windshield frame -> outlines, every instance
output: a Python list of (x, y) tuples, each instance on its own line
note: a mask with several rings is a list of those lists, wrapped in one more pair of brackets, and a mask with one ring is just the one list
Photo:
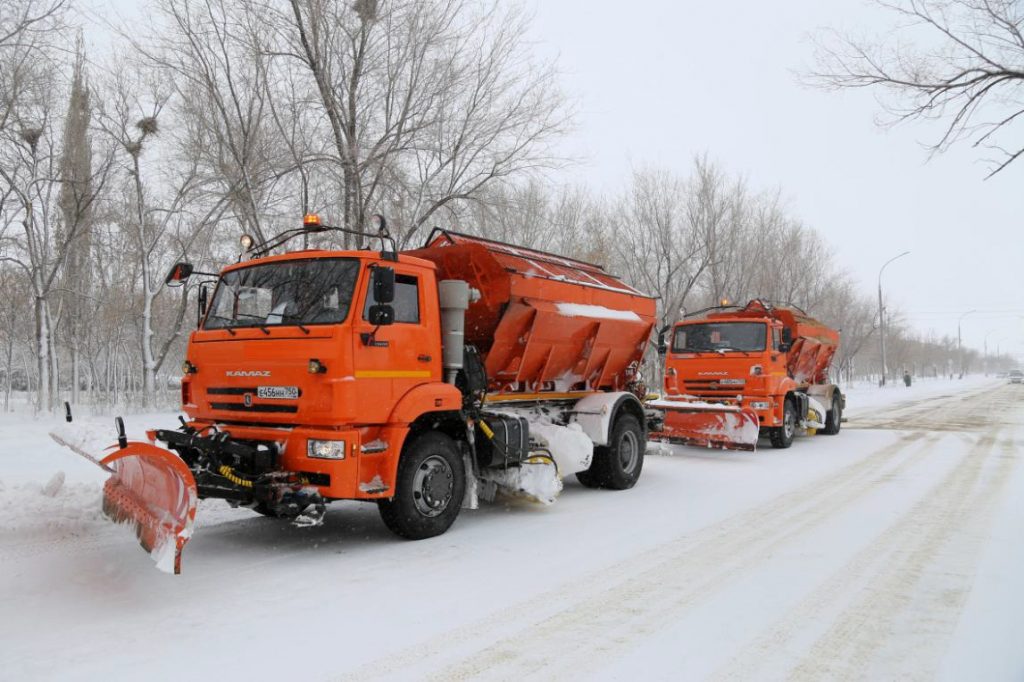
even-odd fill
[[(289, 258), (278, 260), (255, 260), (242, 267), (236, 267), (220, 273), (210, 299), (210, 303), (205, 311), (199, 331), (221, 331), (245, 329), (294, 328), (322, 327), (345, 324), (351, 319), (356, 298), (359, 291), (363, 267), (361, 258), (349, 256), (329, 257)], [(215, 307), (221, 291), (226, 285), (226, 279), (236, 273), (240, 273), (258, 268), (275, 266), (279, 267), (312, 262), (323, 262), (326, 261), (346, 261), (355, 264), (356, 270), (345, 316), (339, 320), (325, 322), (299, 321), (284, 322), (285, 315), (281, 315), (282, 322), (253, 321), (244, 323), (239, 322), (245, 318), (236, 316), (235, 324), (226, 324), (222, 326), (207, 326), (211, 318), (220, 316), (215, 314)]]
[[(676, 354), (706, 354), (711, 353), (716, 354), (739, 353), (747, 355), (754, 353), (764, 353), (768, 348), (768, 325), (766, 321), (737, 320), (718, 320), (710, 319), (675, 325), (672, 335), (671, 353)], [(744, 325), (748, 326), (755, 325), (763, 328), (760, 337), (760, 348), (734, 348), (730, 349), (720, 348), (705, 348), (697, 349), (678, 346), (679, 332), (686, 332), (689, 328), (709, 325)]]

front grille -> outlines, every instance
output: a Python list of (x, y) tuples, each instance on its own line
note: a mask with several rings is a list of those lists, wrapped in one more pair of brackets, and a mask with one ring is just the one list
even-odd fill
[(256, 413), (297, 413), (298, 409), (298, 405), (288, 405), (261, 403), (248, 405), (241, 403), (210, 402), (211, 409)]
[(257, 392), (257, 388), (253, 387), (213, 387), (205, 389), (208, 395), (243, 395), (247, 393), (255, 394)]
[(745, 380), (739, 380), (739, 383), (723, 384), (718, 380), (684, 380), (684, 385), (687, 393), (699, 396), (705, 395), (721, 397), (722, 396), (733, 396), (742, 392), (745, 386)]

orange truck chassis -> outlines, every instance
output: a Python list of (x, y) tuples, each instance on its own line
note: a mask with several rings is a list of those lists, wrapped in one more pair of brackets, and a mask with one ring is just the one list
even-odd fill
[(149, 442), (122, 441), (101, 464), (112, 474), (104, 507), (112, 518), (134, 524), (144, 547), (177, 573), (199, 498), (221, 498), (271, 516), (317, 524), (329, 500), (366, 500), (378, 504), (383, 523), (400, 536), (417, 540), (446, 532), (462, 508), (499, 492), (552, 502), (565, 476), (574, 475), (586, 486), (613, 489), (631, 488), (640, 477), (647, 434), (647, 416), (637, 370), (655, 325), (655, 301), (595, 265), (454, 232), (435, 230), (422, 248), (398, 253), (385, 228), (363, 238), (380, 239), (381, 250), (271, 252), (293, 236), (334, 231), (310, 215), (303, 226), (259, 246), (246, 239), (243, 259), (217, 273), (197, 273), (189, 263), (177, 263), (167, 278), (174, 285), (199, 278), (200, 323), (189, 339), (181, 384), (182, 428), (149, 432)]

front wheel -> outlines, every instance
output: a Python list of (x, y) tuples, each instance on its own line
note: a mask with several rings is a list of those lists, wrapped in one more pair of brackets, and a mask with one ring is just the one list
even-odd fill
[(437, 536), (445, 532), (459, 514), (466, 486), (466, 475), (462, 458), (454, 441), (443, 433), (431, 432), (419, 436), (404, 448), (399, 463), (394, 497), (388, 500), (379, 500), (378, 507), (382, 520), (391, 531), (404, 538), (416, 540)]
[(831, 409), (827, 412), (826, 417), (825, 425), (821, 432), (824, 435), (835, 435), (839, 433), (841, 427), (842, 409), (842, 402), (841, 395), (836, 391), (833, 395)]
[(793, 400), (787, 399), (784, 404), (784, 409), (783, 424), (779, 427), (771, 429), (770, 436), (771, 443), (774, 448), (781, 449), (789, 448), (792, 444), (795, 435), (796, 427), (796, 408)]
[(646, 443), (643, 429), (635, 416), (624, 412), (616, 421), (608, 445), (595, 447), (591, 467), (587, 471), (577, 473), (577, 478), (584, 486), (593, 488), (600, 487), (617, 490), (624, 490), (633, 487), (639, 478), (642, 469)]

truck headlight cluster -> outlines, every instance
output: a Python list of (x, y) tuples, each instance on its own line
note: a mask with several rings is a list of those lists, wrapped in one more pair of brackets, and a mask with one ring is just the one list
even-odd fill
[(752, 409), (759, 410), (764, 410), (769, 408), (769, 403), (766, 401), (752, 401), (748, 404)]
[(340, 460), (345, 458), (345, 454), (346, 442), (342, 440), (317, 440), (311, 439), (307, 441), (307, 455), (311, 458)]

